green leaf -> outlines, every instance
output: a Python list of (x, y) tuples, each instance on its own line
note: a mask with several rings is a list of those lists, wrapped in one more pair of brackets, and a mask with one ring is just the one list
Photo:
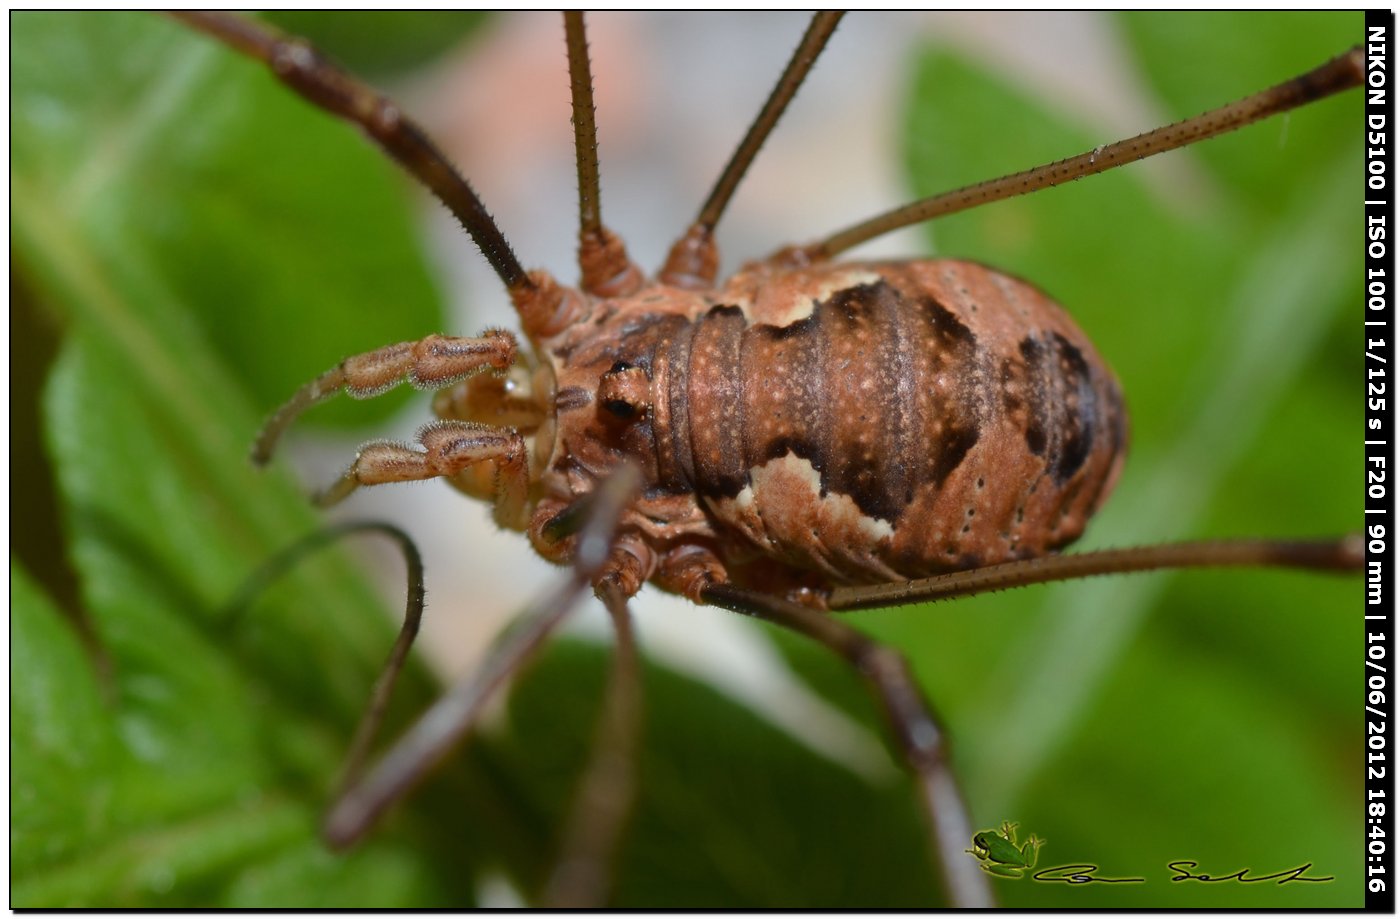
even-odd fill
[[(152, 16), (23, 13), (16, 17), (17, 40), (12, 64), (18, 92), (12, 112), (12, 175), (22, 244), (60, 223), (73, 228), (112, 262), (111, 270), (153, 297), (132, 300), (133, 317), (112, 316), (101, 302), (68, 304), (96, 323), (138, 320), (169, 336), (197, 333), (250, 392), (260, 413), (270, 411), (299, 385), (347, 355), (439, 330), (440, 310), (403, 197), (406, 183), (380, 153), (359, 141), (350, 126), (316, 116), (257, 63), (238, 58), (171, 22)], [(309, 416), (314, 420), (384, 417), (406, 398), (402, 393), (358, 407), (336, 403)]]
[(11, 565), (11, 651), (13, 666), (10, 700), (12, 872), (21, 875), (31, 867), (79, 848), (95, 822), (100, 823), (115, 780), (110, 763), (118, 757), (118, 741), (112, 719), (104, 708), (92, 665), (73, 631), (43, 591), (12, 560)]

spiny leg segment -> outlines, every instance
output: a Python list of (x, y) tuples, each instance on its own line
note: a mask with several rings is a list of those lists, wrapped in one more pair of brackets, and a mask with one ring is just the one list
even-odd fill
[(176, 12), (171, 15), (242, 53), (265, 63), (277, 78), (313, 104), (356, 125), (443, 202), (477, 244), (513, 298), (535, 286), (477, 194), (416, 123), (409, 119), (393, 102), (324, 59), (304, 40), (287, 36), (254, 19), (219, 12)]
[(597, 133), (591, 73), (583, 12), (565, 11), (564, 18), (569, 67), (579, 193), (580, 228), (578, 257), (581, 274), (581, 286), (586, 292), (602, 297), (626, 296), (640, 289), (643, 279), (641, 271), (629, 260), (624, 243), (602, 223), (601, 212)]
[(835, 588), (829, 599), (829, 608), (841, 611), (902, 605), (967, 596), (1022, 586), (1105, 575), (1166, 569), (1214, 567), (1274, 567), (1327, 572), (1358, 572), (1364, 568), (1364, 550), (1359, 533), (1334, 539), (1303, 542), (1279, 540), (1218, 540), (1156, 545), (1032, 558), (910, 581), (885, 584)]
[(546, 271), (526, 271), (473, 188), (422, 130), (394, 102), (324, 59), (306, 40), (287, 36), (257, 20), (216, 12), (174, 12), (174, 17), (241, 53), (264, 63), (275, 77), (312, 104), (355, 125), (444, 204), (472, 238), (505, 287), (521, 319), (523, 330), (534, 339), (557, 334), (578, 316), (577, 298), (562, 289)]
[(717, 278), (719, 256), (714, 239), (714, 230), (733, 194), (763, 144), (794, 97), (845, 13), (840, 11), (825, 11), (816, 13), (778, 82), (721, 174), (692, 225), (673, 246), (658, 277), (665, 283), (686, 288), (705, 289), (713, 286)]
[(1072, 157), (913, 202), (877, 216), (807, 246), (784, 250), (769, 258), (773, 260), (806, 263), (829, 260), (841, 252), (896, 229), (1103, 172), (1157, 154), (1202, 141), (1360, 85), (1364, 77), (1363, 49), (1358, 46), (1317, 68), (1278, 85), (1188, 119)]

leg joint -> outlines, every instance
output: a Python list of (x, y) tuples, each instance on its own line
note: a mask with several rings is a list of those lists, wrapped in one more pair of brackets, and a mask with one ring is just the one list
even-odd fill
[(892, 649), (867, 639), (857, 652), (856, 665), (875, 687), (900, 743), (910, 761), (919, 766), (945, 762), (947, 754), (946, 742), (929, 704), (920, 691), (903, 656)]

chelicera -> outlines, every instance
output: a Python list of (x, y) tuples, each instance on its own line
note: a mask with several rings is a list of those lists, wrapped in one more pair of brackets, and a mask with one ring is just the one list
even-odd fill
[[(1361, 566), (1357, 541), (1197, 543), (1061, 556), (1111, 489), (1123, 461), (1127, 423), (1118, 383), (1087, 338), (1052, 300), (1025, 282), (968, 261), (835, 262), (838, 253), (895, 228), (1095, 173), (1209, 137), (1357, 85), (1362, 75), (1359, 48), (1279, 86), (1178, 124), (1053, 164), (926, 199), (808, 245), (779, 251), (720, 282), (714, 230), (734, 190), (836, 26), (839, 15), (818, 13), (771, 97), (691, 226), (653, 278), (631, 262), (620, 239), (602, 223), (591, 83), (582, 15), (566, 14), (580, 193), (579, 288), (570, 289), (542, 271), (526, 271), (470, 186), (396, 105), (329, 64), (304, 43), (252, 22), (216, 14), (186, 14), (186, 21), (267, 65), (286, 84), (315, 104), (358, 125), (442, 201), (467, 229), (509, 293), (523, 337), (497, 329), (472, 338), (436, 335), (349, 358), (297, 392), (269, 421), (253, 448), (256, 462), (266, 463), (280, 434), (303, 409), (341, 391), (365, 399), (406, 380), (435, 391), (437, 421), (422, 428), (416, 445), (371, 442), (320, 499), (336, 503), (361, 486), (437, 478), (489, 503), (500, 526), (526, 533), (541, 556), (569, 567), (567, 578), (526, 612), (522, 624), (477, 674), (456, 686), (371, 769), (360, 771), (366, 744), (356, 743), (347, 789), (329, 815), (326, 834), (335, 845), (351, 844), (473, 725), (487, 699), (592, 587), (616, 623), (619, 651), (601, 730), (624, 748), (632, 743), (636, 690), (627, 602), (644, 584), (775, 622), (809, 636), (846, 658), (872, 686), (924, 795), (935, 859), (955, 903), (989, 904), (986, 880), (960, 853), (975, 832), (948, 764), (944, 734), (898, 653), (865, 637), (828, 611), (970, 594), (1023, 584), (1162, 567), (1252, 564), (1353, 571)], [(625, 803), (596, 789), (623, 784), (616, 765), (600, 759), (590, 767), (547, 898), (558, 903), (600, 903)]]

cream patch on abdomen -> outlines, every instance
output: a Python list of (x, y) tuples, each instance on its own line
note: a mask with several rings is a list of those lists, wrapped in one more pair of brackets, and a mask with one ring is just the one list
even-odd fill
[(817, 282), (809, 278), (801, 285), (788, 285), (776, 284), (760, 289), (761, 294), (757, 302), (738, 304), (750, 323), (770, 325), (781, 328), (809, 318), (818, 304), (847, 289), (881, 282), (880, 275), (868, 270), (851, 270), (833, 273)]
[(790, 452), (749, 471), (750, 482), (735, 498), (707, 500), (713, 512), (759, 547), (801, 567), (819, 570), (839, 581), (897, 580), (900, 576), (880, 559), (880, 550), (888, 545), (895, 530), (890, 522), (864, 515), (851, 497), (831, 491), (823, 496), (820, 475), (811, 462)]

